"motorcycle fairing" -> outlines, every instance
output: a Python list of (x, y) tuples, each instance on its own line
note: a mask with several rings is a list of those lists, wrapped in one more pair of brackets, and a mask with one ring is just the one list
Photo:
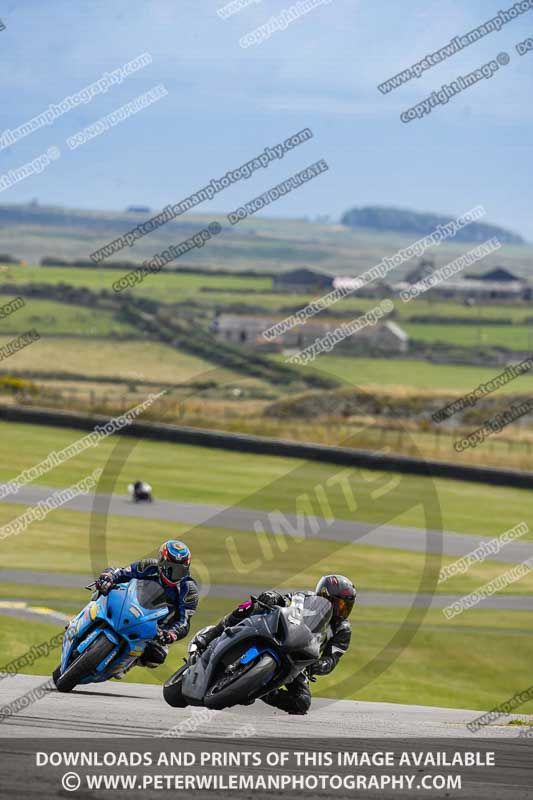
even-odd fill
[(107, 680), (115, 674), (131, 666), (142, 654), (146, 646), (157, 634), (157, 623), (168, 615), (168, 609), (161, 588), (152, 582), (133, 580), (126, 584), (119, 584), (106, 596), (101, 595), (95, 600), (90, 601), (69, 624), (63, 640), (61, 663), (61, 672), (65, 671), (75, 650), (81, 653), (100, 635), (104, 634), (116, 645), (113, 651), (97, 666), (95, 675), (88, 676), (79, 683), (99, 682)]

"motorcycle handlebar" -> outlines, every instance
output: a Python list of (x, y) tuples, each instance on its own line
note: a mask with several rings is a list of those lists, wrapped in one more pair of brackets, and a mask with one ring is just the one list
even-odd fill
[(257, 598), (255, 596), (251, 595), (251, 599), (253, 603), (258, 605), (266, 609), (271, 610), (275, 607), (266, 603), (265, 603)]

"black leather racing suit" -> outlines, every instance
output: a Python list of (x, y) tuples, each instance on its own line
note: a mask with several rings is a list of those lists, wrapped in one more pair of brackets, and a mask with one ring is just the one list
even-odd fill
[[(350, 645), (351, 637), (351, 623), (345, 619), (332, 618), (328, 630), (328, 637), (322, 651), (321, 657), (307, 669), (313, 675), (325, 675), (331, 673), (337, 665), (339, 660), (347, 651)], [(290, 714), (306, 714), (311, 704), (311, 696), (308, 679), (305, 673), (301, 673), (284, 688), (280, 688), (273, 691), (261, 698), (265, 703), (281, 709)], [(226, 616), (215, 626), (202, 635), (205, 643), (209, 643), (222, 634), (225, 629), (236, 625), (251, 615), (264, 612), (265, 607), (251, 600), (240, 605)], [(293, 595), (289, 593), (283, 595), (273, 591), (263, 593), (270, 596), (274, 599), (273, 605), (288, 606)]]

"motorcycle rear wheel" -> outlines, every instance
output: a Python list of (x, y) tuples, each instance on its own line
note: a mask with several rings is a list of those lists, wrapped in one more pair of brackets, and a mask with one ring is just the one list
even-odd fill
[(246, 703), (251, 693), (267, 683), (274, 676), (277, 666), (275, 660), (269, 655), (265, 653), (255, 662), (251, 668), (237, 675), (235, 679), (217, 691), (216, 685), (208, 690), (204, 698), (204, 706), (213, 709), (221, 709)]
[(104, 634), (100, 634), (89, 646), (83, 653), (76, 658), (67, 668), (64, 673), (56, 678), (57, 670), (54, 672), (53, 676), (56, 687), (59, 692), (70, 692), (84, 678), (93, 673), (100, 662), (114, 649), (115, 645)]

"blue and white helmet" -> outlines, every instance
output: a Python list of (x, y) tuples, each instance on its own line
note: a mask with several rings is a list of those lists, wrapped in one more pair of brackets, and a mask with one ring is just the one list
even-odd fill
[(178, 540), (169, 540), (162, 545), (159, 552), (158, 564), (160, 579), (165, 586), (176, 587), (180, 582), (182, 578), (189, 574), (189, 568), (191, 561), (191, 554), (189, 549), (186, 544)]

